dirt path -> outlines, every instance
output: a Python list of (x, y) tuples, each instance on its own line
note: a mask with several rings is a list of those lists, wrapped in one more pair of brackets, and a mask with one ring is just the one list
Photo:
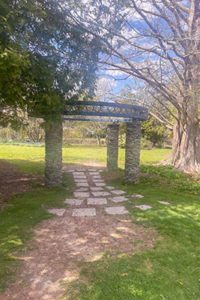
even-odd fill
[(11, 164), (7, 162), (3, 161), (0, 160), (0, 211), (4, 206), (5, 205), (3, 201), (5, 199), (11, 198), (11, 197), (16, 194), (23, 193), (31, 189), (31, 184), (35, 183), (39, 181), (39, 179), (41, 183), (41, 178), (38, 177), (30, 174), (25, 174), (21, 173), (18, 169)]
[[(0, 296), (1, 300), (7, 299), (8, 300), (54, 300), (61, 299), (65, 291), (60, 284), (61, 281), (68, 282), (79, 280), (80, 266), (80, 262), (87, 262), (101, 259), (102, 254), (107, 251), (114, 255), (121, 253), (133, 253), (141, 251), (145, 248), (152, 248), (155, 242), (157, 235), (155, 231), (133, 224), (127, 214), (117, 215), (110, 215), (105, 213), (105, 208), (121, 206), (122, 203), (113, 202), (114, 195), (103, 182), (100, 174), (97, 169), (95, 172), (90, 171), (84, 167), (84, 171), (79, 168), (73, 172), (77, 185), (76, 193), (81, 191), (88, 192), (91, 196), (74, 198), (74, 201), (81, 200), (78, 206), (72, 205), (64, 211), (63, 216), (56, 216), (51, 219), (42, 222), (40, 228), (34, 231), (34, 237), (29, 246), (33, 249), (24, 252), (22, 257), (23, 263), (21, 273), (17, 275), (16, 280), (10, 287), (5, 294)], [(101, 192), (108, 192), (111, 196), (106, 196), (106, 204), (102, 205), (88, 205), (89, 198), (96, 199), (100, 198), (93, 195), (92, 188), (98, 187), (98, 183), (103, 183), (99, 187)], [(74, 210), (91, 208), (95, 209), (95, 216), (73, 216)], [(141, 243), (132, 243), (137, 241)], [(98, 180), (92, 182), (94, 179)]]

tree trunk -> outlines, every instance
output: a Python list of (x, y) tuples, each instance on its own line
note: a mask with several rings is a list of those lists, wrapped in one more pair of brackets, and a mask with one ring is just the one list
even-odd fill
[(190, 121), (183, 126), (181, 122), (177, 122), (174, 126), (173, 134), (172, 151), (170, 162), (178, 169), (185, 172), (192, 173), (196, 172), (200, 172), (200, 130), (198, 121), (194, 122)]
[(97, 140), (99, 147), (101, 144), (101, 137), (99, 136), (97, 136)]
[(57, 119), (53, 120), (45, 120), (45, 185), (49, 187), (58, 186), (62, 185), (62, 136), (63, 132), (62, 121), (61, 119)]

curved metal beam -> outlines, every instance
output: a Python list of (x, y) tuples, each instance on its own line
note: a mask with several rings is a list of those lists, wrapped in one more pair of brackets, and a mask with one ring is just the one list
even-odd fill
[[(143, 121), (147, 120), (148, 116), (148, 111), (146, 108), (139, 106), (127, 104), (123, 104), (114, 102), (79, 101), (75, 101), (71, 102), (66, 102), (66, 109), (64, 113), (64, 119), (72, 120), (89, 121), (96, 121), (86, 117), (106, 117), (106, 119), (100, 119), (97, 121), (109, 122), (112, 118), (112, 122), (124, 122)], [(82, 115), (84, 117), (78, 117)], [(75, 116), (71, 117), (68, 116)]]

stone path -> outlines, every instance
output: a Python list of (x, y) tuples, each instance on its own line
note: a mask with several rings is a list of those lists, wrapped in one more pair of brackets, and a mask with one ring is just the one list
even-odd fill
[[(133, 254), (146, 249), (150, 249), (154, 246), (157, 239), (157, 232), (151, 228), (133, 223), (129, 216), (124, 204), (129, 198), (142, 198), (142, 195), (132, 195), (129, 197), (126, 193), (111, 186), (107, 186), (102, 177), (100, 171), (91, 169), (87, 167), (82, 168), (72, 167), (69, 173), (72, 173), (76, 186), (73, 196), (64, 200), (68, 204), (67, 208), (52, 208), (47, 211), (58, 216), (44, 221), (33, 231), (33, 238), (28, 247), (20, 255), (19, 259), (23, 262), (23, 266), (19, 271), (15, 279), (0, 299), (13, 300), (59, 300), (63, 299), (65, 292), (70, 293), (65, 287), (70, 283), (77, 282), (82, 279), (80, 276), (82, 262), (91, 262), (99, 260), (103, 257), (104, 253), (108, 252), (113, 256), (123, 254)], [(141, 205), (145, 206), (145, 196), (144, 199), (137, 200)], [(160, 205), (167, 205), (165, 199), (160, 199)], [(68, 299), (72, 298), (69, 293)], [(152, 208), (150, 205), (148, 209)]]
[[(69, 213), (74, 217), (94, 217), (98, 214), (121, 215), (128, 214), (128, 212), (122, 204), (124, 201), (128, 201), (129, 199), (124, 190), (118, 190), (111, 186), (107, 186), (103, 179), (101, 175), (102, 170), (98, 170), (83, 168), (80, 169), (73, 169), (66, 171), (72, 174), (74, 181), (76, 185), (76, 189), (73, 194), (74, 198), (69, 198), (65, 200), (65, 203), (69, 204), (70, 207), (67, 209), (57, 209), (55, 208), (47, 210), (51, 213), (61, 217), (64, 216), (65, 212)], [(135, 205), (135, 208), (145, 211), (153, 208), (151, 205), (143, 204)], [(134, 194), (128, 197), (141, 199), (145, 197), (140, 194)], [(157, 201), (161, 204), (166, 205), (170, 205), (170, 203), (166, 201)]]
[[(121, 205), (121, 202), (127, 201), (129, 199), (124, 196), (125, 192), (121, 190), (115, 190), (115, 188), (111, 186), (107, 186), (103, 179), (101, 175), (101, 170), (85, 169), (77, 169), (73, 170), (69, 170), (68, 172), (72, 173), (76, 186), (77, 187), (73, 194), (74, 198), (72, 199), (66, 199), (65, 203), (69, 204), (71, 208), (71, 215), (75, 217), (93, 217), (101, 213), (113, 215), (123, 215), (128, 213), (124, 206)], [(60, 216), (60, 212), (55, 210), (50, 210), (48, 211), (56, 214), (56, 215)], [(120, 206), (117, 205), (120, 201)]]

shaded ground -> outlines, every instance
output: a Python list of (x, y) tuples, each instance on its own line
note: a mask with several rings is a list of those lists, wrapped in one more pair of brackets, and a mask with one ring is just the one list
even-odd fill
[(70, 211), (63, 217), (55, 217), (42, 223), (39, 229), (34, 231), (35, 236), (30, 246), (35, 250), (25, 252), (21, 257), (24, 261), (24, 265), (21, 272), (17, 277), (16, 282), (7, 290), (6, 294), (0, 296), (0, 299), (4, 299), (11, 300), (15, 299), (20, 300), (27, 300), (50, 299), (52, 300), (61, 299), (64, 292), (60, 285), (60, 281), (70, 282), (79, 279), (80, 266), (80, 262), (92, 261), (100, 259), (104, 252), (108, 251), (114, 255), (121, 253), (128, 253), (132, 254), (145, 248), (152, 248), (156, 237), (156, 232), (146, 228), (132, 224), (128, 217), (118, 217), (104, 216), (100, 214), (95, 217), (80, 218), (71, 216)]
[[(105, 215), (101, 210), (97, 210), (97, 217), (72, 217), (72, 208), (68, 208), (63, 217), (54, 217), (41, 223), (40, 228), (34, 231), (34, 237), (27, 249), (19, 258), (23, 260), (23, 265), (19, 274), (17, 275), (16, 280), (4, 294), (0, 295), (0, 299), (15, 300), (54, 300), (61, 299), (65, 291), (61, 286), (61, 282), (69, 283), (73, 281), (79, 281), (79, 276), (81, 268), (80, 263), (93, 261), (101, 259), (105, 253), (110, 253), (114, 256), (124, 253), (131, 254), (141, 251), (147, 248), (152, 248), (157, 237), (156, 231), (137, 225), (133, 224), (128, 216), (115, 216)], [(75, 167), (71, 165), (63, 168), (66, 169)], [(78, 168), (83, 166), (79, 165)]]
[(16, 194), (22, 193), (27, 191), (31, 189), (31, 184), (37, 182), (39, 178), (35, 176), (30, 174), (24, 174), (18, 171), (12, 164), (2, 161), (0, 161), (0, 209), (4, 206), (3, 199), (7, 199), (11, 197)]

